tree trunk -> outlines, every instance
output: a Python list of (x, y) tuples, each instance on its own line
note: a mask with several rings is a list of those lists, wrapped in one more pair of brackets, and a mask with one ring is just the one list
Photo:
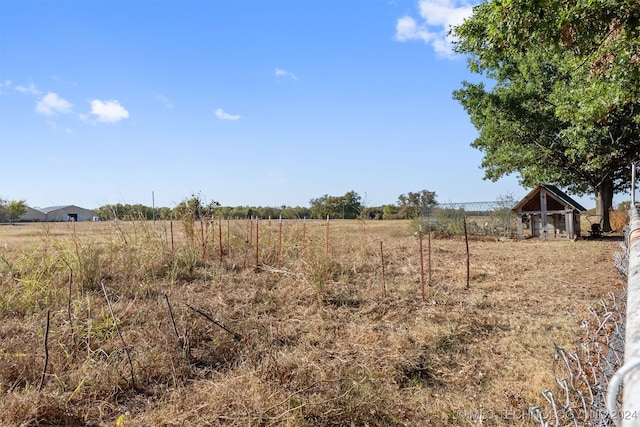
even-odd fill
[(609, 212), (613, 205), (613, 180), (607, 176), (595, 189), (596, 207), (596, 215), (602, 219), (602, 231), (607, 232), (611, 231)]

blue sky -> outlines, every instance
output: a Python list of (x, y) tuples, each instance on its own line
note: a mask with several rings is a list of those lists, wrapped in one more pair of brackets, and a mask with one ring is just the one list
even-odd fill
[[(397, 202), (398, 195), (424, 189), (435, 191), (440, 202), (490, 201), (511, 193), (518, 199), (528, 192), (511, 176), (494, 183), (483, 180), (482, 153), (469, 146), (477, 134), (463, 109), (451, 96), (464, 80), (478, 80), (468, 71), (465, 59), (452, 54), (445, 36), (447, 26), (458, 22), (471, 12), (471, 3), (456, 0), (174, 1), (0, 1), (0, 198), (25, 201), (34, 207), (73, 204), (89, 208), (118, 203), (140, 204), (162, 206), (172, 207), (194, 194), (231, 206), (308, 206), (310, 198), (356, 191), (370, 207)], [(588, 207), (595, 205), (589, 197), (580, 199)]]

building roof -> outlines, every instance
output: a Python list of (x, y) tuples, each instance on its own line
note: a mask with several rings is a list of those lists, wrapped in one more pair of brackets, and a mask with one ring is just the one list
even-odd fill
[(565, 193), (555, 186), (547, 184), (545, 184), (544, 187), (558, 197), (576, 209), (582, 212), (588, 210), (585, 208), (571, 197)]
[(74, 208), (83, 209), (74, 205), (63, 205), (59, 206), (53, 206), (42, 208), (35, 208), (38, 210), (45, 213), (49, 213), (60, 209), (70, 208)]
[(42, 212), (47, 213), (60, 209), (65, 207), (67, 206), (49, 206), (51, 207), (37, 208), (36, 209)]
[(536, 203), (536, 197), (540, 191), (543, 188), (554, 197), (557, 201), (569, 206), (574, 209), (584, 213), (587, 209), (557, 187), (549, 184), (542, 184), (535, 188), (517, 204), (513, 207), (512, 211), (531, 210), (535, 211), (540, 209), (523, 209), (528, 205)]

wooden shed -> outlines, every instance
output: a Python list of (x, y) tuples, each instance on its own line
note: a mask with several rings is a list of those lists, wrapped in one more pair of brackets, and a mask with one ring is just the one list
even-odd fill
[(534, 189), (511, 210), (517, 214), (517, 232), (519, 240), (523, 238), (523, 229), (529, 229), (530, 237), (540, 237), (544, 240), (562, 238), (572, 239), (580, 236), (580, 213), (586, 211), (586, 209), (557, 187), (547, 184), (543, 184)]

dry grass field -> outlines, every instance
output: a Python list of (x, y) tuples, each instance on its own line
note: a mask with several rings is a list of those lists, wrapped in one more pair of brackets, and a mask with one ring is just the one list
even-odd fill
[[(423, 239), (422, 274), (419, 241), (408, 221), (333, 221), (328, 227), (322, 222), (224, 222), (211, 224), (131, 222), (32, 224), (0, 227), (0, 426), (64, 425), (111, 426), (455, 426), (480, 425), (471, 414), (490, 414), (482, 425), (504, 426), (534, 425), (527, 413), (530, 406), (546, 404), (540, 391), (557, 386), (554, 370), (554, 345), (574, 350), (584, 333), (580, 323), (611, 292), (618, 295), (625, 286), (611, 260), (620, 243), (615, 240), (539, 241), (470, 240), (470, 286), (467, 290), (465, 239)], [(421, 293), (421, 281), (429, 282), (429, 252), (431, 260), (431, 281)]]

